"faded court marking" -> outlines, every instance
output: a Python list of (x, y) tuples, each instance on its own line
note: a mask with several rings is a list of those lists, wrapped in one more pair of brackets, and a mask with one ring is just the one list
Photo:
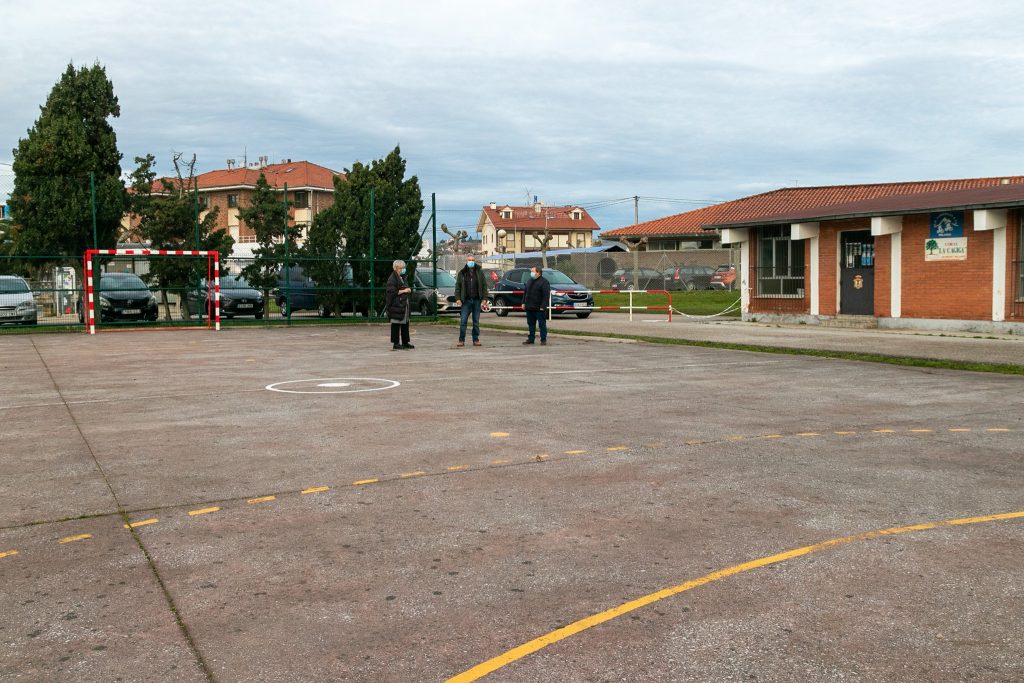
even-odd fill
[(341, 378), (320, 378), (284, 381), (267, 385), (265, 389), (276, 392), (294, 394), (337, 394), (370, 392), (391, 389), (401, 386), (399, 381), (387, 379), (375, 378), (339, 377)]

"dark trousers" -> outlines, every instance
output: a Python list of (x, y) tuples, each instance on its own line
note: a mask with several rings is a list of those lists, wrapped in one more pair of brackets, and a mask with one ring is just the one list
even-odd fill
[(547, 333), (547, 324), (546, 311), (526, 311), (529, 332), (528, 341), (533, 342), (535, 339), (535, 331), (539, 323), (541, 342), (546, 341)]
[(410, 335), (409, 322), (404, 323), (391, 323), (391, 340), (393, 345), (410, 343)]
[(481, 299), (463, 300), (460, 312), (460, 318), (459, 341), (464, 343), (466, 336), (467, 323), (470, 316), (472, 317), (472, 323), (471, 332), (473, 341), (478, 341), (480, 334), (479, 322), (481, 310)]

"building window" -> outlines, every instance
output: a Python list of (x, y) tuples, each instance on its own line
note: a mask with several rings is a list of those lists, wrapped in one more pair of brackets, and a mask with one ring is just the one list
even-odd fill
[(576, 239), (578, 248), (585, 248), (586, 242), (585, 235), (579, 234)]
[(501, 218), (504, 219), (511, 219), (513, 216), (513, 212), (510, 210), (503, 210), (501, 213)]
[(582, 220), (582, 212), (579, 210), (574, 210), (571, 214), (571, 219), (574, 220)]
[(786, 298), (803, 298), (805, 289), (804, 274), (804, 244), (802, 240), (793, 241), (790, 237), (789, 226), (771, 226), (758, 229), (757, 252), (757, 295), (763, 297)]
[(304, 209), (309, 207), (309, 191), (296, 191), (294, 194), (294, 207)]
[(229, 208), (238, 208), (238, 194), (227, 194), (227, 203)]
[(209, 207), (209, 197), (204, 195), (200, 195), (198, 199), (198, 205), (201, 210), (207, 210)]

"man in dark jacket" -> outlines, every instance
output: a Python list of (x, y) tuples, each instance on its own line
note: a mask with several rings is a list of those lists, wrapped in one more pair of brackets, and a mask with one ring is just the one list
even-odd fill
[(410, 333), (409, 329), (410, 315), (409, 295), (412, 290), (405, 281), (406, 263), (401, 260), (394, 260), (393, 265), (393, 271), (390, 275), (386, 287), (385, 304), (391, 324), (391, 339), (393, 346), (393, 350), (410, 350), (414, 348), (410, 341)]
[(543, 274), (541, 267), (535, 265), (530, 271), (530, 280), (526, 283), (524, 292), (523, 303), (527, 318), (529, 333), (527, 340), (522, 343), (526, 345), (531, 345), (535, 343), (536, 329), (539, 323), (540, 331), (540, 345), (546, 345), (547, 330), (546, 317), (549, 304), (551, 291), (550, 284)]
[(457, 274), (455, 290), (456, 304), (460, 306), (460, 321), (459, 340), (456, 346), (460, 348), (465, 347), (465, 341), (468, 315), (472, 314), (472, 340), (474, 346), (481, 347), (479, 321), (481, 306), (481, 302), (487, 298), (488, 294), (487, 278), (481, 269), (477, 267), (474, 256), (470, 256), (466, 264)]

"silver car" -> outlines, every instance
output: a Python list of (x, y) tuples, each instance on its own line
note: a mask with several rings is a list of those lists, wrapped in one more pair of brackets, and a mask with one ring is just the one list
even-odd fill
[(0, 324), (14, 324), (33, 325), (37, 324), (38, 316), (37, 308), (31, 289), (23, 278), (9, 275), (0, 275)]

